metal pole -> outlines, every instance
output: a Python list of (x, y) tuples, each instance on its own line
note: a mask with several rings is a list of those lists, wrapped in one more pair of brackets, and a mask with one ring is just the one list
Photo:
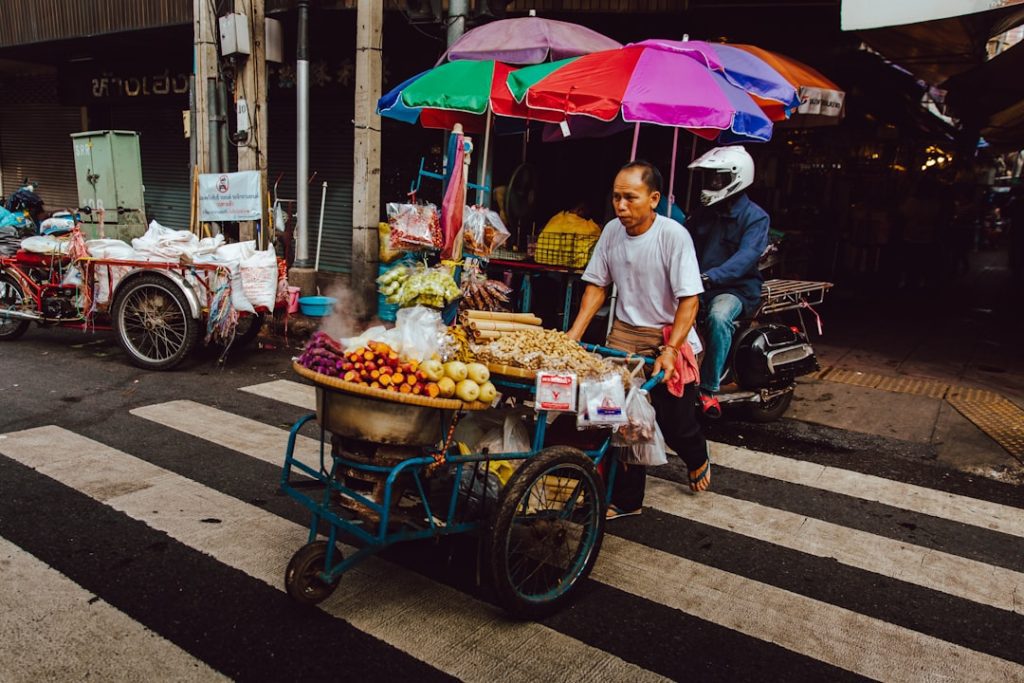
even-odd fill
[(490, 192), (488, 184), (490, 141), (493, 118), (491, 110), (488, 108), (485, 131), (483, 152), (478, 164), (478, 169), (477, 184), (481, 187), (477, 191), (477, 204), (489, 208), (489, 198)]
[(322, 184), (322, 191), (319, 217), (317, 241), (315, 259), (314, 270), (319, 270), (320, 256), (321, 252), (322, 232), (326, 193), (328, 184), (325, 180)]
[(636, 122), (635, 124), (631, 150), (630, 155), (630, 161), (635, 161), (637, 151), (640, 127), (640, 123)]
[(675, 127), (673, 130), (673, 141), (669, 184), (667, 190), (667, 206), (665, 215), (671, 218), (672, 212), (672, 207), (674, 203), (674, 182), (676, 169), (679, 128)]
[(447, 45), (450, 47), (463, 35), (465, 28), (465, 21), (469, 8), (468, 0), (449, 0), (448, 7)]
[(308, 26), (309, 0), (299, 0), (297, 4), (298, 8), (298, 38), (296, 76), (297, 156), (296, 160), (297, 220), (295, 238), (295, 266), (309, 268), (308, 221), (308, 180), (309, 176), (308, 163), (308, 117), (309, 95)]

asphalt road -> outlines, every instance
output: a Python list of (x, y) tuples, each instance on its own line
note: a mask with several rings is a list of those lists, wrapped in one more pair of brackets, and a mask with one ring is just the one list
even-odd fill
[(496, 606), (491, 590), (477, 581), (477, 542), (471, 537), (399, 545), (346, 574), (334, 595), (317, 608), (298, 606), (283, 592), (284, 566), (306, 540), (309, 513), (277, 490), (287, 428), (305, 412), (310, 393), (290, 371), (288, 350), (236, 353), (220, 368), (213, 353), (199, 354), (176, 372), (149, 373), (131, 367), (109, 334), (33, 329), (19, 341), (0, 345), (0, 576), (0, 680), (272, 680), (321, 679), (614, 680), (1024, 680), (1024, 497), (1017, 488), (942, 468), (917, 446), (784, 420), (768, 427), (723, 421), (709, 428), (715, 465), (711, 492), (694, 496), (683, 490), (684, 472), (676, 463), (652, 471), (643, 515), (610, 522), (597, 566), (569, 607), (539, 624), (511, 622)]

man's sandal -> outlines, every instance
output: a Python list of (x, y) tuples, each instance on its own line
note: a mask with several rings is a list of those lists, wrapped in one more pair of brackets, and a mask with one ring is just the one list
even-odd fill
[(629, 516), (640, 515), (642, 510), (639, 508), (635, 510), (629, 511), (624, 510), (614, 505), (609, 505), (606, 514), (606, 520), (610, 520)]
[(698, 469), (689, 471), (688, 477), (690, 489), (695, 492), (705, 491), (710, 487), (711, 479), (711, 462), (708, 458), (703, 465)]

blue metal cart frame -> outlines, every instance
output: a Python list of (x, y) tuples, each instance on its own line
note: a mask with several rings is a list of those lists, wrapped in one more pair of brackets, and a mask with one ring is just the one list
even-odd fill
[[(527, 460), (535, 457), (552, 444), (547, 444), (547, 411), (537, 411), (530, 451), (498, 454), (480, 453), (461, 455), (450, 437), (462, 412), (440, 411), (443, 433), (449, 435), (443, 451), (426, 449), (422, 456), (408, 458), (393, 466), (374, 465), (349, 459), (333, 453), (328, 466), (325, 449), (326, 429), (321, 423), (319, 470), (301, 462), (294, 457), (295, 446), (300, 429), (316, 418), (316, 413), (306, 415), (297, 421), (290, 430), (280, 482), (281, 490), (308, 510), (312, 514), (306, 546), (293, 558), (293, 564), (308, 547), (317, 555), (314, 575), (322, 584), (320, 591), (314, 590), (307, 601), (289, 587), (289, 594), (304, 602), (317, 602), (330, 594), (344, 572), (367, 557), (399, 542), (479, 531), (488, 524), (488, 519), (458, 519), (459, 501), (468, 494), (461, 490), (463, 468), (497, 460)], [(396, 480), (407, 474), (424, 508), (426, 528), (392, 528)], [(426, 470), (440, 463), (455, 468), (444, 519), (436, 517), (424, 487), (423, 476)], [(386, 476), (382, 501), (378, 502), (342, 483), (336, 476), (340, 468)], [(379, 518), (376, 530), (368, 529), (362, 520), (347, 519), (332, 509), (332, 498), (343, 496), (357, 502)], [(495, 377), (491, 380), (502, 389), (533, 397), (534, 384)], [(607, 435), (596, 449), (581, 451), (590, 461), (595, 469), (603, 462), (611, 447), (611, 436)], [(355, 553), (339, 559), (336, 543), (343, 533), (364, 544)], [(617, 461), (614, 457), (609, 468), (601, 509), (601, 516), (614, 484)], [(584, 345), (588, 350), (615, 357), (641, 359), (636, 356), (598, 346)], [(321, 523), (327, 523), (327, 543), (314, 548)], [(663, 378), (661, 372), (642, 385), (647, 391)], [(324, 489), (317, 498), (306, 492), (311, 486)], [(310, 477), (313, 481), (292, 481), (296, 472)], [(294, 579), (291, 565), (285, 583)], [(648, 358), (643, 358), (648, 365), (654, 362)], [(567, 586), (560, 593), (566, 593), (572, 586)]]

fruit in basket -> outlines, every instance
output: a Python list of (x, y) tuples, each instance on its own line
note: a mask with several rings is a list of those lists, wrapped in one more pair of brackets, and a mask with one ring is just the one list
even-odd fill
[(439, 380), (437, 384), (440, 396), (444, 398), (450, 398), (455, 395), (456, 387), (456, 382), (451, 378), (446, 376)]
[(467, 377), (479, 385), (482, 385), (488, 381), (490, 376), (489, 369), (484, 364), (474, 362), (466, 365), (467, 373)]
[(428, 359), (421, 364), (420, 369), (428, 380), (432, 382), (438, 382), (445, 374), (445, 370), (444, 366), (439, 360), (433, 359)]
[(480, 395), (480, 385), (469, 379), (464, 379), (455, 386), (455, 393), (458, 398), (465, 402), (472, 402), (477, 400)]
[(484, 403), (491, 404), (497, 396), (497, 390), (494, 384), (489, 381), (485, 381), (480, 387), (478, 400)]
[(423, 394), (428, 397), (433, 398), (437, 398), (441, 394), (439, 386), (437, 382), (430, 382), (424, 385)]
[(450, 361), (444, 364), (444, 372), (446, 376), (452, 379), (456, 382), (460, 382), (466, 379), (468, 375), (468, 369), (466, 364), (459, 361)]

